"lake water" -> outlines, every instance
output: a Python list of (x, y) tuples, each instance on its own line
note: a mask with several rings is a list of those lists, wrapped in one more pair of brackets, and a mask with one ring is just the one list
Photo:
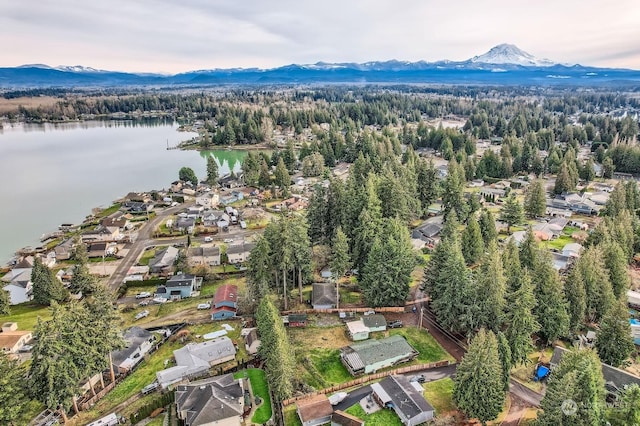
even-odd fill
[(213, 155), (217, 160), (221, 175), (239, 171), (245, 152), (224, 150), (201, 152), (194, 151), (166, 150), (167, 145), (172, 146), (193, 137), (194, 133), (178, 132), (176, 122), (164, 120), (147, 120), (143, 122), (121, 121), (102, 121), (56, 124), (28, 124), (4, 125), (0, 132), (0, 265), (10, 258), (15, 251), (27, 245), (38, 246), (41, 235), (56, 230), (61, 223), (79, 223), (96, 207), (107, 207), (115, 200), (131, 191), (144, 191), (166, 188), (177, 178), (179, 169), (184, 166), (191, 167), (200, 179), (206, 178), (206, 156)]

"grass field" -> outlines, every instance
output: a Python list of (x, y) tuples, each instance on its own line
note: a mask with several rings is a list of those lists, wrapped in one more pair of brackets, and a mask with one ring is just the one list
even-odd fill
[(44, 320), (48, 320), (52, 318), (48, 307), (39, 305), (32, 303), (22, 303), (24, 304), (14, 305), (10, 307), (10, 315), (0, 315), (0, 323), (11, 322), (17, 322), (19, 330), (33, 330), (37, 322), (38, 317), (40, 317)]
[(457, 410), (452, 400), (453, 386), (453, 380), (449, 378), (443, 379), (423, 384), (424, 390), (424, 396), (427, 400), (435, 409), (437, 416), (451, 411)]
[(346, 412), (365, 421), (366, 426), (402, 426), (400, 419), (392, 409), (383, 409), (371, 414), (366, 414), (363, 408), (358, 403), (346, 409)]
[(316, 388), (322, 388), (337, 384), (343, 383), (353, 379), (340, 360), (340, 352), (336, 349), (311, 349), (308, 354), (307, 358), (313, 366), (309, 366), (307, 362), (302, 363), (307, 369), (308, 376), (304, 379), (308, 384)]
[(566, 235), (562, 235), (557, 238), (553, 240), (544, 242), (541, 243), (542, 246), (551, 249), (562, 250), (566, 244), (572, 243), (575, 242), (570, 236)]
[(284, 421), (284, 426), (302, 426), (301, 421), (297, 413), (295, 404), (288, 405), (283, 411)]
[(141, 257), (138, 262), (138, 265), (144, 266), (148, 266), (150, 261), (155, 256), (156, 252), (161, 250), (166, 247), (162, 246), (164, 247), (157, 247), (144, 251)]
[(263, 402), (255, 412), (251, 420), (253, 423), (260, 424), (266, 423), (272, 417), (272, 410), (268, 385), (265, 372), (259, 369), (248, 369), (235, 373), (234, 378), (248, 377), (251, 384), (251, 388), (254, 396), (259, 396)]
[(398, 334), (403, 336), (413, 348), (417, 350), (419, 354), (416, 360), (423, 363), (434, 362), (444, 360), (454, 361), (454, 358), (446, 352), (428, 332), (414, 327), (406, 327), (404, 328), (389, 330), (389, 335), (394, 335)]

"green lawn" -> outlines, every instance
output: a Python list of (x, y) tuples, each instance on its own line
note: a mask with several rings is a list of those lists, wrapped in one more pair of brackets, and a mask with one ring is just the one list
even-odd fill
[(165, 246), (161, 247), (157, 247), (144, 251), (139, 261), (138, 260), (138, 265), (144, 266), (148, 266), (150, 261), (151, 260), (152, 260), (156, 253), (156, 251), (165, 248)]
[(253, 423), (260, 424), (266, 423), (272, 417), (272, 410), (268, 385), (265, 372), (259, 369), (248, 369), (235, 373), (234, 378), (240, 378), (248, 376), (254, 396), (259, 396), (263, 401), (262, 405), (256, 410), (251, 420)]
[(562, 250), (566, 244), (572, 243), (575, 242), (570, 236), (566, 235), (562, 235), (556, 239), (542, 243), (543, 247), (548, 247), (546, 248), (553, 249)]
[(423, 384), (424, 390), (424, 396), (427, 400), (435, 409), (437, 415), (441, 415), (441, 414), (456, 410), (456, 408), (452, 400), (453, 387), (454, 383), (452, 379), (448, 378), (443, 379)]
[(356, 304), (361, 303), (362, 299), (361, 293), (357, 291), (352, 291), (348, 288), (340, 287), (339, 291), (340, 297), (340, 303), (352, 304)]
[(24, 304), (14, 305), (10, 307), (10, 315), (4, 315), (0, 316), (0, 323), (11, 322), (17, 322), (19, 330), (29, 330), (33, 331), (37, 321), (38, 317), (42, 317), (43, 320), (48, 320), (52, 317), (47, 306), (42, 306), (32, 303), (22, 303)]
[(284, 426), (302, 426), (301, 421), (297, 413), (295, 404), (290, 405), (283, 409), (284, 421)]
[(312, 349), (309, 353), (309, 358), (317, 371), (321, 374), (323, 379), (329, 386), (335, 384), (343, 383), (353, 379), (340, 360), (340, 351), (336, 349), (332, 350), (326, 349)]
[(114, 204), (108, 208), (100, 212), (97, 216), (100, 217), (105, 217), (110, 215), (116, 212), (120, 209), (121, 205), (120, 203), (115, 203), (117, 204)]
[(346, 412), (365, 421), (366, 426), (402, 426), (400, 419), (392, 409), (383, 409), (371, 414), (366, 414), (363, 408), (358, 403), (346, 409)]
[(417, 361), (425, 363), (446, 360), (454, 361), (454, 358), (443, 349), (431, 335), (427, 331), (419, 329), (415, 327), (407, 327), (388, 331), (390, 335), (394, 335), (398, 334), (403, 336), (413, 348), (419, 352), (417, 359)]

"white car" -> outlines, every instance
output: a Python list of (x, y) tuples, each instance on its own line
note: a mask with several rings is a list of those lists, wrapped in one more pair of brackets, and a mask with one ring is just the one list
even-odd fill
[(223, 240), (226, 243), (230, 243), (234, 242), (234, 239), (228, 238), (227, 238)]
[(147, 298), (151, 296), (151, 293), (147, 292), (142, 292), (135, 295), (136, 299), (140, 299)]
[(158, 304), (163, 304), (168, 302), (168, 299), (166, 298), (161, 297), (157, 297), (153, 299), (152, 298), (152, 302)]
[(145, 311), (142, 311), (135, 316), (135, 320), (138, 320), (148, 316), (149, 315), (149, 311), (147, 310), (143, 310)]
[(179, 203), (175, 201), (171, 203), (171, 207), (174, 207), (178, 205)]
[(211, 304), (209, 303), (200, 303), (202, 304), (198, 304), (197, 309), (200, 310), (206, 310), (211, 308)]
[(213, 238), (209, 236), (208, 236), (204, 238), (204, 242), (212, 242), (213, 240)]

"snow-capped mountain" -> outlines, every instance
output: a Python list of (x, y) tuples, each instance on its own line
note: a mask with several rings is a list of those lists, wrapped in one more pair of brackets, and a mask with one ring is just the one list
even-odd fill
[(69, 72), (84, 73), (108, 72), (109, 71), (99, 70), (91, 67), (87, 67), (79, 65), (70, 66), (68, 65), (61, 65), (54, 68), (55, 69), (61, 71)]
[(532, 66), (543, 67), (557, 65), (554, 62), (547, 59), (540, 59), (520, 49), (516, 46), (511, 44), (501, 44), (492, 48), (484, 54), (471, 58), (469, 61), (473, 63), (500, 64), (504, 64), (526, 66)]

